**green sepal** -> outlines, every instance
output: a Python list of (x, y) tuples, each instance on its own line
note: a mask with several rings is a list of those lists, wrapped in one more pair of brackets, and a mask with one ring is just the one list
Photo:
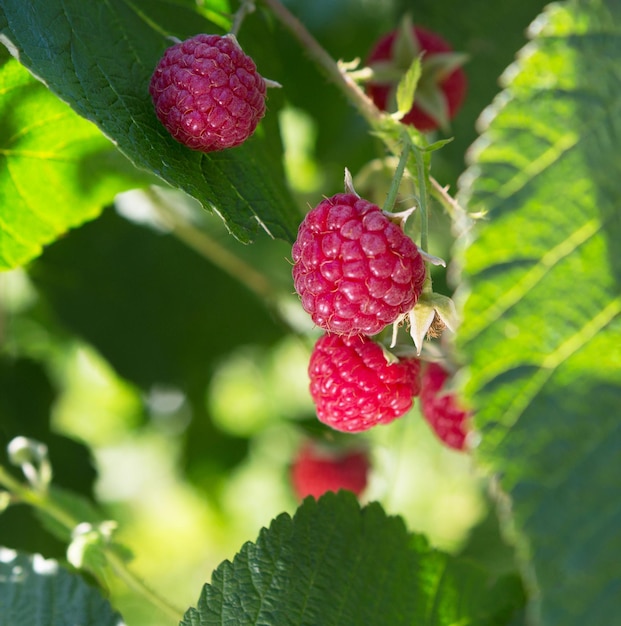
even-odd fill
[(422, 55), (418, 55), (412, 62), (409, 68), (400, 80), (397, 86), (396, 93), (396, 98), (397, 110), (393, 117), (399, 120), (403, 118), (411, 109), (414, 103), (416, 90), (422, 74)]

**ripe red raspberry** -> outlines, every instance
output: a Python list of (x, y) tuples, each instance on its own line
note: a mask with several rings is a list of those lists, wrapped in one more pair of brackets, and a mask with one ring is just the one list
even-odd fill
[(310, 392), (316, 406), (317, 415), (320, 421), (337, 430), (348, 432), (365, 431), (378, 424), (387, 424), (406, 413), (412, 406), (414, 397), (420, 392), (420, 362), (415, 359), (403, 359), (389, 364), (381, 347), (368, 337), (331, 335), (326, 334), (317, 341), (309, 361)]
[(297, 239), (292, 248), (294, 286), (301, 298), (302, 306), (311, 316), (316, 325), (330, 332), (349, 335), (354, 334), (373, 335), (413, 308), (421, 292), (425, 276), (424, 262), (416, 245), (378, 206), (351, 193), (335, 195), (324, 200), (308, 213), (299, 228)]
[(450, 374), (438, 363), (428, 363), (423, 371), (420, 396), (420, 405), (422, 415), (430, 425), (440, 440), (450, 447), (459, 450), (464, 450), (467, 431), (466, 421), (470, 414), (459, 406), (458, 400), (454, 394), (443, 391), (442, 389)]
[(266, 83), (258, 73), (252, 59), (244, 53), (234, 37), (200, 34), (167, 48), (152, 76), (149, 89), (159, 119), (175, 139), (192, 149), (208, 152), (231, 148), (239, 145), (252, 135), (265, 112)]
[(299, 450), (291, 469), (291, 479), (294, 491), (299, 499), (311, 496), (318, 498), (328, 491), (349, 490), (359, 497), (366, 487), (370, 465), (366, 452), (358, 450), (336, 451), (323, 448), (308, 442)]
[[(421, 64), (421, 75), (415, 93), (415, 103), (408, 113), (401, 119), (402, 123), (411, 125), (424, 132), (447, 126), (449, 121), (454, 118), (464, 101), (467, 85), (466, 75), (459, 65), (463, 60), (463, 56), (454, 54), (451, 46), (440, 36), (436, 33), (417, 26), (407, 26), (408, 31), (403, 28), (392, 31), (381, 38), (375, 43), (366, 61), (367, 66), (378, 69), (378, 77), (369, 81), (366, 86), (367, 92), (378, 108), (385, 111), (391, 108), (399, 78), (409, 69), (411, 63), (420, 52), (424, 53)], [(411, 46), (400, 45), (399, 37), (411, 36)]]

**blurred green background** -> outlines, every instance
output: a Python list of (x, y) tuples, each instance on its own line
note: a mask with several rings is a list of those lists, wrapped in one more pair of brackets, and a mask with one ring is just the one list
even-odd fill
[[(67, 234), (27, 268), (0, 275), (0, 435), (3, 459), (7, 441), (18, 434), (37, 438), (48, 443), (57, 483), (97, 499), (109, 518), (119, 520), (119, 540), (133, 551), (132, 569), (171, 601), (184, 608), (195, 602), (203, 584), (220, 561), (230, 557), (277, 514), (297, 508), (288, 478), (288, 467), (304, 436), (335, 437), (317, 423), (308, 391), (306, 367), (316, 333), (293, 292), (290, 271), (290, 244), (261, 237), (249, 247), (236, 243), (217, 218), (206, 214), (192, 201), (171, 189), (125, 193), (97, 220)], [(476, 137), (476, 119), (499, 91), (498, 78), (526, 41), (525, 30), (544, 5), (533, 0), (492, 4), (482, 2), (349, 0), (286, 3), (336, 59), (364, 58), (376, 38), (396, 25), (403, 12), (410, 11), (415, 22), (438, 31), (459, 50), (469, 53), (467, 102), (453, 124), (454, 141), (434, 155), (432, 175), (453, 189), (464, 166), (467, 149)], [(249, 17), (239, 37), (267, 76), (282, 83), (283, 89), (270, 96), (270, 115), (278, 116), (294, 210), (301, 214), (324, 196), (341, 191), (344, 167), (350, 168), (364, 193), (381, 203), (387, 182), (362, 176), (371, 161), (383, 156), (380, 143), (368, 134), (364, 123), (285, 31), (271, 22), (277, 54), (252, 39), (252, 19), (271, 19), (261, 15)], [(435, 546), (458, 551), (471, 529), (488, 511), (486, 487), (467, 456), (441, 447), (415, 408), (392, 425), (341, 438), (369, 442), (374, 468), (364, 500), (379, 500), (389, 513), (403, 515), (410, 530), (427, 534)], [(14, 506), (0, 516), (1, 544), (62, 558), (65, 547), (43, 531), (28, 509)], [(159, 615), (130, 595), (121, 584), (111, 580), (111, 596), (130, 626), (166, 624)], [(438, 205), (431, 216), (431, 253), (450, 259), (449, 223)], [(436, 272), (435, 289), (451, 292), (443, 271)]]

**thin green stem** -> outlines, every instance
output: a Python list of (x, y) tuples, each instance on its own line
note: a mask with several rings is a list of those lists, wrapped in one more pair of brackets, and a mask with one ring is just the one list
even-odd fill
[(307, 53), (324, 71), (329, 79), (342, 90), (345, 95), (369, 123), (376, 124), (382, 120), (384, 115), (351, 77), (339, 67), (334, 60), (316, 40), (295, 16), (277, 0), (261, 0), (269, 8), (276, 17), (298, 40)]
[(167, 228), (180, 240), (244, 285), (262, 299), (272, 302), (277, 298), (277, 291), (263, 274), (231, 252), (204, 232), (180, 216), (154, 191), (146, 190), (145, 192), (157, 214)]
[(419, 188), (419, 197), (420, 227), (421, 231), (420, 238), (420, 247), (424, 252), (428, 252), (428, 212), (426, 176), (424, 157), (420, 149), (413, 143), (410, 144), (416, 160), (417, 176)]
[(408, 134), (404, 133), (405, 137), (404, 138), (403, 150), (399, 159), (399, 161), (392, 180), (388, 195), (384, 204), (383, 210), (389, 212), (393, 210), (399, 190), (401, 182), (408, 160), (411, 147), (411, 143)]
[(10, 473), (6, 471), (4, 467), (0, 465), (0, 485), (2, 485), (11, 492), (19, 495), (21, 491), (25, 489), (20, 482), (15, 479)]
[(454, 236), (457, 238), (464, 236), (472, 227), (475, 221), (484, 217), (484, 213), (467, 212), (459, 203), (457, 200), (448, 193), (449, 186), (441, 186), (439, 182), (431, 175), (429, 179), (434, 197), (439, 200), (446, 210), (451, 220)]
[(73, 529), (79, 522), (69, 514), (52, 502), (47, 493), (35, 490), (26, 486), (13, 477), (4, 467), (0, 466), (0, 483), (20, 501), (45, 511), (51, 517), (68, 529)]
[(177, 623), (181, 620), (185, 611), (174, 606), (160, 596), (150, 588), (139, 578), (134, 575), (127, 567), (124, 561), (116, 554), (109, 549), (104, 549), (103, 551), (109, 566), (118, 578), (124, 582), (127, 586)]
[(203, 230), (197, 227), (178, 213), (159, 195), (153, 189), (148, 189), (143, 192), (147, 195), (158, 217), (162, 222), (179, 241), (191, 248), (207, 260), (238, 281), (262, 300), (271, 313), (290, 333), (295, 334), (299, 332), (288, 318), (286, 311), (283, 307), (283, 302), (288, 295), (276, 287), (268, 277), (211, 237)]
[[(381, 128), (390, 117), (378, 109), (372, 101), (352, 78), (351, 74), (344, 71), (320, 45), (300, 21), (283, 6), (279, 0), (262, 0), (275, 16), (298, 40), (309, 56), (322, 68), (329, 78), (346, 96), (373, 128)], [(428, 202), (424, 156), (420, 149), (414, 144), (412, 137), (408, 134), (407, 141), (415, 157), (419, 188), (419, 207), (421, 218), (421, 229), (420, 246), (422, 250), (426, 252), (428, 247)], [(382, 139), (390, 151), (399, 155), (400, 149), (399, 143), (391, 137), (389, 133), (382, 133)]]

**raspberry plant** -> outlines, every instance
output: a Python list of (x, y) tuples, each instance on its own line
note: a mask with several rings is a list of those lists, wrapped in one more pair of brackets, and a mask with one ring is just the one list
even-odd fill
[[(454, 5), (445, 0), (402, 3), (200, 0), (154, 1), (0, 0), (0, 387), (0, 623), (165, 625), (170, 624), (432, 624), (610, 626), (621, 612), (619, 505), (621, 367), (618, 155), (617, 151), (621, 10), (613, 0)], [(345, 261), (326, 244), (314, 253), (291, 250), (307, 215), (336, 196), (372, 206), (385, 227), (415, 245), (418, 271), (393, 312), (374, 326), (328, 327), (293, 290), (299, 257), (326, 270)], [(203, 34), (233, 43), (232, 35), (260, 72), (283, 87), (271, 90), (258, 120), (237, 106), (246, 128), (221, 150), (197, 151), (174, 139), (158, 118), (148, 87), (159, 61), (174, 44)], [(358, 497), (345, 490), (297, 502), (288, 473), (300, 445), (309, 438), (341, 455), (359, 446), (369, 452), (368, 484)], [(409, 362), (428, 373), (439, 363), (450, 365), (452, 376), (444, 388), (467, 414), (468, 436), (464, 451), (444, 446), (425, 422), (422, 405), (438, 384), (399, 392), (386, 373)], [(398, 419), (357, 432), (341, 432), (318, 420), (341, 410), (322, 406), (326, 397), (386, 407), (404, 392)], [(428, 87), (437, 67), (459, 67), (469, 86), (458, 106), (437, 109), (440, 129), (407, 123), (410, 110), (435, 106)], [(372, 384), (358, 357), (344, 360), (314, 393), (307, 373), (316, 341), (369, 346), (374, 356)], [(446, 43), (444, 57), (420, 56), (406, 34), (425, 32)], [(368, 258), (346, 273), (365, 294), (382, 262)], [(381, 67), (369, 55), (375, 43), (396, 31), (395, 61)], [(390, 106), (378, 108), (366, 94), (388, 68)], [(328, 290), (332, 307), (343, 284), (335, 280)], [(390, 284), (371, 308), (391, 299)]]

